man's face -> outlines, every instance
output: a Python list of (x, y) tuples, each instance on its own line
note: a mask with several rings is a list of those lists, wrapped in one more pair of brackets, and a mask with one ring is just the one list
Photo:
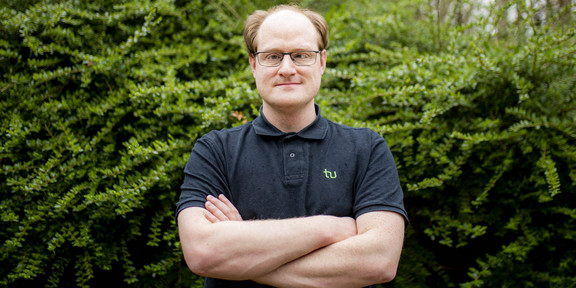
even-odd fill
[[(320, 87), (322, 75), (326, 66), (326, 51), (322, 51), (320, 54), (316, 54), (316, 63), (310, 66), (296, 66), (287, 54), (285, 55), (279, 67), (267, 67), (260, 65), (254, 57), (250, 56), (250, 65), (255, 78), (258, 91), (263, 101), (264, 110), (268, 107), (278, 111), (296, 111), (314, 103), (313, 100)], [(318, 50), (318, 33), (310, 21), (303, 15), (293, 11), (283, 10), (268, 16), (261, 25), (256, 38), (257, 52), (267, 51), (272, 52), (289, 52), (309, 50)]]

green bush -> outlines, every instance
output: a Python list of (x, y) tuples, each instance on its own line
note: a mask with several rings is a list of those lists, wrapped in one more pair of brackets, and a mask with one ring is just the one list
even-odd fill
[[(339, 43), (332, 54), (333, 78), (325, 101), (335, 107), (332, 117), (345, 124), (370, 127), (385, 136), (395, 156), (405, 188), (406, 204), (412, 224), (408, 232), (398, 277), (394, 283), (399, 287), (574, 287), (576, 266), (575, 250), (576, 200), (576, 37), (573, 25), (567, 25), (565, 11), (575, 14), (572, 6), (537, 25), (533, 21), (542, 11), (516, 1), (510, 7), (526, 17), (499, 29), (509, 31), (501, 36), (488, 28), (502, 25), (505, 9), (489, 7), (491, 14), (457, 25), (450, 21), (441, 21), (433, 8), (423, 12), (424, 1), (409, 1), (404, 7), (382, 4), (367, 11), (375, 11), (359, 18), (360, 11), (352, 9), (332, 21), (350, 30), (335, 36)], [(420, 19), (411, 22), (397, 19)]]
[[(252, 10), (273, 5), (269, 2), (180, 0), (138, 1), (106, 0), (96, 4), (79, 1), (5, 1), (1, 2), (0, 51), (0, 203), (2, 227), (0, 234), (0, 285), (10, 287), (98, 287), (112, 284), (139, 287), (200, 287), (201, 280), (188, 271), (182, 259), (174, 217), (174, 208), (182, 178), (182, 170), (196, 138), (210, 130), (237, 126), (257, 116), (260, 103), (249, 68), (241, 37), (243, 21)], [(318, 100), (326, 117), (341, 123), (371, 128), (385, 136), (396, 158), (411, 220), (397, 279), (386, 287), (573, 287), (576, 280), (575, 218), (576, 152), (576, 86), (574, 7), (541, 7), (511, 0), (506, 7), (488, 7), (483, 15), (473, 2), (447, 1), (448, 5), (406, 0), (385, 2), (361, 1), (301, 2), (324, 13), (331, 26), (329, 64)], [(506, 11), (522, 15), (509, 22)]]
[(252, 104), (257, 102), (257, 95), (246, 81), (251, 76), (243, 63), (245, 58), (238, 24), (220, 6), (208, 1), (164, 1), (144, 2), (111, 1), (92, 5), (81, 1), (53, 1), (24, 6), (2, 8), (2, 65), (0, 179), (2, 219), (0, 285), (14, 287), (31, 285), (56, 287), (79, 286), (101, 286), (105, 283), (128, 283), (134, 286), (161, 287), (188, 286), (196, 280), (183, 263), (176, 231), (174, 212), (184, 165), (195, 138), (213, 128), (229, 126), (241, 121), (233, 116), (234, 110), (243, 117), (252, 112)]

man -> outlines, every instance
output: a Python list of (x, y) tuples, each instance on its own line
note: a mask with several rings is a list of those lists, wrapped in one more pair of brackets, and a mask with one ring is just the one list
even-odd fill
[(347, 127), (333, 123), (322, 117), (314, 99), (319, 90), (327, 59), (328, 31), (324, 18), (316, 13), (293, 6), (281, 5), (266, 11), (257, 11), (247, 19), (244, 35), (249, 54), (250, 66), (263, 102), (260, 117), (240, 127), (208, 133), (198, 140), (185, 167), (185, 178), (177, 211), (180, 238), (186, 262), (193, 272), (206, 278), (205, 287), (360, 287), (391, 281), (395, 276), (402, 248), (405, 225), (408, 220), (403, 205), (403, 196), (393, 158), (383, 138), (372, 130)]

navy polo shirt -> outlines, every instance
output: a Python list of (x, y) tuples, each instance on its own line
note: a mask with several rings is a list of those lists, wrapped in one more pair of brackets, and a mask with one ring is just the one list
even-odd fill
[[(206, 196), (224, 194), (236, 207), (244, 220), (263, 219), (279, 219), (320, 215), (348, 216), (356, 218), (365, 213), (375, 211), (391, 211), (401, 214), (409, 223), (403, 203), (403, 194), (393, 157), (383, 137), (368, 128), (354, 128), (334, 123), (322, 117), (316, 104), (317, 117), (313, 123), (297, 133), (284, 133), (268, 122), (263, 113), (251, 122), (235, 128), (209, 132), (197, 140), (184, 170), (185, 176), (176, 213), (188, 207), (204, 207)], [(205, 287), (240, 287), (240, 283), (213, 279), (207, 279)], [(258, 287), (253, 281), (245, 287)], [(235, 283), (226, 286), (224, 282)]]

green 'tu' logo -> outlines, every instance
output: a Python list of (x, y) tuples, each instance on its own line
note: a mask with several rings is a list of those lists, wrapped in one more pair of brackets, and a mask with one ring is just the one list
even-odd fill
[[(337, 178), (337, 175), (336, 171), (330, 172), (332, 171), (329, 171), (326, 169), (323, 171), (327, 179), (328, 177), (329, 179), (332, 178), (332, 179)], [(334, 173), (334, 175), (331, 174)]]

